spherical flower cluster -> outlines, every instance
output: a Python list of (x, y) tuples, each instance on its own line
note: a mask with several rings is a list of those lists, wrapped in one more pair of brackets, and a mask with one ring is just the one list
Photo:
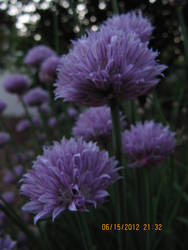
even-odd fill
[(8, 192), (4, 192), (2, 195), (2, 197), (5, 201), (7, 203), (13, 203), (15, 200), (15, 194), (13, 192), (9, 191)]
[(41, 81), (44, 82), (49, 82), (53, 81), (56, 76), (57, 71), (57, 67), (60, 61), (60, 58), (56, 56), (52, 56), (43, 61), (43, 63), (41, 64), (39, 76)]
[(123, 147), (124, 151), (130, 162), (129, 167), (151, 167), (160, 164), (166, 157), (170, 155), (175, 146), (175, 133), (171, 132), (168, 126), (164, 127), (161, 123), (156, 123), (153, 121), (145, 121), (144, 124), (139, 122), (135, 125), (136, 126), (132, 125), (130, 131), (126, 130), (123, 135)]
[(24, 59), (24, 62), (28, 65), (34, 67), (38, 66), (39, 65), (46, 59), (51, 56), (55, 56), (56, 54), (52, 49), (47, 46), (43, 45), (38, 45), (29, 50)]
[(112, 28), (110, 29), (120, 30), (126, 33), (126, 34), (131, 31), (135, 32), (141, 40), (143, 42), (145, 42), (149, 40), (151, 36), (153, 29), (153, 27), (151, 23), (148, 18), (143, 17), (141, 10), (137, 15), (135, 11), (133, 11), (126, 14), (117, 15), (112, 17), (113, 18), (108, 18), (106, 22), (101, 27), (101, 29), (103, 29), (107, 27)]
[(0, 100), (0, 114), (2, 114), (5, 109), (6, 109), (7, 105), (4, 101)]
[(16, 176), (16, 177), (20, 177), (23, 173), (24, 171), (24, 167), (21, 165), (16, 165), (14, 168), (14, 172)]
[[(112, 139), (112, 122), (110, 108), (105, 106), (101, 107), (94, 107), (86, 109), (83, 113), (81, 113), (78, 119), (74, 128), (73, 129), (73, 135), (77, 137), (83, 137), (84, 140), (88, 141), (93, 140), (91, 141), (96, 141), (102, 143), (107, 143), (111, 141)], [(125, 127), (125, 123), (124, 118), (125, 117), (121, 116), (121, 125), (123, 129)]]
[(42, 122), (40, 118), (41, 117), (35, 116), (32, 117), (32, 122), (35, 127), (36, 128), (40, 128), (42, 126)]
[(15, 74), (8, 76), (5, 80), (3, 84), (4, 84), (4, 87), (7, 92), (16, 94), (21, 95), (27, 90), (30, 84), (30, 80), (29, 79), (26, 75), (18, 74)]
[(26, 119), (22, 119), (24, 120), (19, 121), (16, 126), (16, 132), (20, 132), (18, 133), (26, 131), (29, 127), (30, 129), (30, 122)]
[(14, 182), (15, 181), (15, 177), (12, 172), (8, 171), (7, 171), (3, 177), (3, 182), (6, 184), (10, 184)]
[(24, 96), (24, 101), (27, 105), (32, 106), (38, 106), (45, 102), (48, 102), (49, 98), (49, 93), (43, 89), (39, 87), (35, 87), (37, 88), (34, 88), (28, 91)]
[(155, 60), (159, 53), (150, 50), (147, 43), (142, 43), (140, 39), (134, 32), (129, 32), (126, 34), (124, 32), (106, 27), (105, 29), (98, 32), (90, 32), (87, 37), (84, 36), (74, 43), (72, 50), (66, 55), (61, 58), (61, 62), (58, 68), (58, 79), (55, 85), (56, 87), (55, 92), (56, 98), (64, 98), (65, 101), (71, 101), (82, 105), (101, 106), (108, 102), (110, 98), (129, 99), (133, 99), (139, 96), (144, 95), (151, 91), (159, 82), (159, 76), (163, 76), (162, 71), (167, 67), (159, 64)]
[(57, 121), (56, 117), (52, 116), (54, 117), (50, 117), (48, 121), (48, 126), (52, 128), (53, 128), (57, 125)]
[(9, 238), (11, 237), (7, 235), (4, 237), (0, 237), (0, 249), (3, 250), (11, 250), (15, 249), (16, 244), (17, 243), (11, 240), (13, 239)]
[(100, 151), (96, 144), (91, 142), (87, 143), (80, 139), (76, 140), (72, 138), (68, 140), (63, 138), (61, 142), (55, 142), (53, 146), (44, 149), (44, 152), (42, 156), (38, 156), (37, 160), (34, 162), (32, 170), (29, 170), (27, 174), (25, 174), (22, 180), (21, 193), (28, 197), (32, 200), (24, 206), (22, 210), (36, 214), (34, 221), (36, 222), (40, 219), (50, 217), (54, 220), (59, 214), (66, 210), (75, 211), (87, 211), (92, 206), (96, 207), (98, 205), (104, 202), (108, 193), (106, 190), (108, 186), (118, 180), (119, 176), (117, 172), (119, 168), (116, 168), (117, 163), (113, 158), (109, 158), (108, 152), (104, 151)]
[(77, 115), (78, 115), (78, 111), (73, 107), (68, 107), (67, 110), (67, 112), (70, 118), (75, 119), (76, 119)]
[(7, 144), (8, 143), (10, 139), (10, 135), (8, 133), (4, 132), (0, 132), (0, 148)]
[(50, 115), (51, 111), (51, 110), (48, 104), (47, 103), (43, 103), (39, 108), (40, 112), (44, 113), (43, 114), (43, 115), (48, 116)]

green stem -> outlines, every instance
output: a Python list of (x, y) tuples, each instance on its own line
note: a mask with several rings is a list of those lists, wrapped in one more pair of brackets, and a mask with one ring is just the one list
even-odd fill
[(21, 96), (19, 96), (19, 99), (22, 105), (25, 112), (27, 118), (30, 122), (33, 132), (34, 135), (36, 139), (36, 143), (35, 143), (37, 146), (40, 152), (41, 152), (40, 141), (37, 135), (34, 123), (33, 122), (32, 118), (25, 103), (24, 102), (23, 97)]
[(84, 232), (85, 228), (83, 228), (81, 217), (80, 215), (76, 213), (75, 216), (76, 220), (78, 224), (82, 239), (84, 245), (84, 249), (87, 250), (89, 249), (89, 243), (86, 238), (85, 231)]
[(43, 114), (40, 110), (40, 108), (38, 108), (38, 111), (43, 124), (43, 127), (49, 143), (50, 141), (51, 143), (51, 136), (50, 138), (51, 133), (50, 133), (46, 118), (45, 118)]
[(112, 7), (113, 11), (114, 14), (118, 14), (119, 13), (117, 0), (111, 0)]
[[(115, 155), (117, 160), (118, 160), (120, 167), (122, 164), (122, 148), (121, 131), (120, 120), (119, 107), (118, 100), (114, 99), (111, 99), (110, 102), (111, 113), (112, 121), (112, 132), (113, 150)], [(123, 189), (125, 188), (121, 180), (119, 183), (114, 185), (115, 189), (116, 197), (116, 209), (117, 223), (121, 223), (122, 212), (124, 207), (124, 202), (125, 197), (122, 193), (124, 194), (125, 190)], [(118, 238), (119, 250), (123, 249), (122, 248), (122, 233), (120, 230), (118, 233)], [(125, 174), (124, 170), (125, 169), (121, 170), (120, 174), (124, 176), (123, 180), (125, 183)], [(121, 196), (121, 200), (120, 198)]]
[[(146, 224), (150, 224), (151, 223), (150, 218), (150, 176), (149, 169), (146, 169), (145, 173), (144, 174), (145, 180), (146, 202)], [(150, 250), (150, 231), (147, 231), (146, 234), (146, 250)]]
[(112, 121), (112, 134), (113, 144), (113, 148), (116, 158), (119, 162), (120, 167), (122, 164), (122, 148), (121, 131), (120, 118), (119, 109), (119, 105), (117, 100), (115, 99), (111, 99), (110, 102), (111, 113)]

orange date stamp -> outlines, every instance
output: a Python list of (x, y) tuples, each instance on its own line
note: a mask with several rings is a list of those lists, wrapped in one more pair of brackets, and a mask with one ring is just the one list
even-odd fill
[(102, 231), (162, 231), (163, 229), (163, 225), (161, 224), (102, 224), (101, 227)]

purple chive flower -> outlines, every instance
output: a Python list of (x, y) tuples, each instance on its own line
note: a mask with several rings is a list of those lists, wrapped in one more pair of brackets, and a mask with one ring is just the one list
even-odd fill
[(68, 115), (73, 119), (75, 119), (77, 117), (78, 113), (78, 111), (73, 107), (68, 107), (67, 110)]
[(149, 40), (151, 36), (152, 32), (154, 28), (148, 18), (143, 17), (142, 13), (140, 10), (137, 16), (137, 12), (133, 11), (126, 14), (117, 15), (112, 17), (113, 18), (108, 18), (106, 22), (101, 27), (101, 29), (103, 29), (107, 27), (116, 30), (120, 30), (126, 33), (126, 34), (131, 31), (135, 32), (141, 40), (143, 42), (145, 42)]
[(13, 239), (9, 238), (11, 237), (7, 235), (4, 237), (0, 237), (0, 249), (3, 250), (11, 250), (15, 249), (16, 244), (17, 243), (11, 240)]
[(16, 126), (16, 132), (23, 132), (29, 129), (30, 127), (30, 122), (26, 119), (22, 119), (24, 120), (19, 121)]
[[(84, 140), (88, 141), (92, 140), (93, 141), (97, 141), (102, 143), (105, 142), (110, 142), (112, 139), (112, 122), (110, 108), (105, 106), (101, 107), (94, 107), (86, 109), (83, 113), (81, 113), (78, 119), (74, 128), (73, 129), (73, 135), (77, 137), (83, 137)], [(123, 129), (125, 127), (125, 123), (124, 118), (125, 117), (121, 116), (121, 125)]]
[(8, 133), (4, 132), (0, 132), (0, 148), (1, 148), (6, 145), (9, 141), (10, 139), (10, 135)]
[(15, 194), (13, 192), (9, 191), (10, 192), (5, 192), (2, 194), (2, 198), (4, 199), (6, 203), (13, 203), (15, 200)]
[(2, 114), (5, 109), (6, 109), (7, 105), (4, 101), (0, 100), (0, 114)]
[(50, 118), (49, 118), (48, 122), (48, 126), (52, 128), (53, 128), (57, 125), (57, 121), (56, 117), (52, 117)]
[(129, 167), (151, 167), (160, 164), (166, 157), (170, 155), (175, 146), (175, 133), (171, 132), (168, 126), (164, 127), (161, 123), (156, 123), (153, 121), (145, 121), (144, 124), (139, 122), (135, 125), (136, 126), (132, 125), (130, 130), (126, 130), (123, 135), (123, 147), (124, 151), (130, 162)]
[(44, 82), (49, 82), (53, 81), (56, 76), (57, 71), (57, 67), (60, 61), (60, 58), (56, 56), (53, 56), (49, 57), (41, 64), (39, 76), (41, 81)]
[(163, 76), (162, 71), (167, 67), (159, 64), (155, 60), (158, 55), (158, 53), (148, 48), (148, 43), (142, 43), (136, 34), (132, 32), (126, 33), (106, 27), (105, 29), (98, 32), (90, 32), (87, 37), (84, 36), (75, 42), (72, 50), (66, 55), (62, 57), (61, 62), (58, 68), (58, 79), (55, 85), (56, 87), (55, 92), (56, 98), (64, 98), (64, 101), (71, 101), (82, 105), (101, 106), (108, 102), (110, 98), (127, 99), (133, 99), (139, 96), (144, 95), (151, 91), (159, 82), (159, 76)]
[(117, 163), (113, 158), (109, 158), (108, 152), (104, 151), (100, 151), (96, 144), (91, 142), (87, 143), (80, 139), (77, 141), (72, 138), (69, 140), (63, 138), (60, 143), (56, 141), (53, 146), (44, 148), (44, 152), (42, 156), (38, 156), (37, 160), (34, 162), (32, 170), (29, 170), (27, 174), (25, 174), (22, 180), (21, 193), (28, 197), (32, 200), (24, 206), (22, 210), (36, 214), (34, 220), (35, 224), (39, 219), (50, 217), (54, 220), (59, 214), (66, 210), (75, 211), (87, 211), (92, 206), (96, 207), (98, 205), (104, 202), (107, 195), (109, 195), (106, 190), (108, 186), (118, 180), (119, 176), (117, 172), (119, 168), (116, 168)]
[(30, 80), (29, 79), (26, 75), (18, 74), (14, 74), (9, 76), (8, 76), (3, 83), (4, 85), (5, 90), (10, 93), (21, 95), (27, 90), (30, 84)]
[(46, 59), (51, 56), (55, 56), (56, 54), (52, 49), (47, 46), (43, 45), (38, 45), (29, 50), (24, 59), (24, 62), (28, 65), (34, 67), (38, 66), (39, 65)]
[(4, 174), (3, 178), (3, 182), (6, 184), (10, 184), (14, 182), (15, 180), (15, 176), (11, 173), (13, 172), (8, 171)]
[(14, 168), (14, 172), (17, 177), (19, 177), (23, 174), (24, 170), (23, 166), (21, 165), (16, 165)]
[(34, 88), (28, 91), (24, 96), (24, 100), (27, 105), (32, 106), (38, 106), (45, 102), (48, 102), (49, 98), (49, 93), (43, 89), (39, 87), (35, 87), (37, 88)]
[(46, 103), (42, 103), (40, 107), (39, 108), (40, 112), (41, 112), (44, 114), (42, 115), (49, 116), (51, 112), (51, 110), (48, 104)]
[(32, 121), (33, 123), (36, 128), (40, 128), (42, 126), (42, 122), (40, 118), (41, 117), (34, 116), (33, 118), (32, 116)]

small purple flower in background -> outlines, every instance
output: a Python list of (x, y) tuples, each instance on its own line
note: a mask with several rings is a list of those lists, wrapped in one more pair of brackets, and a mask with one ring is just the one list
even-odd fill
[(68, 107), (67, 110), (68, 115), (73, 119), (77, 119), (76, 118), (78, 114), (78, 111), (73, 107)]
[(4, 199), (6, 203), (13, 203), (15, 200), (15, 194), (13, 192), (9, 191), (10, 192), (5, 192), (2, 194), (2, 198)]
[(49, 93), (45, 90), (39, 87), (35, 87), (37, 88), (34, 88), (28, 91), (24, 96), (24, 101), (27, 105), (32, 106), (38, 106), (45, 102), (48, 102), (49, 100)]
[(14, 182), (15, 181), (15, 177), (12, 172), (8, 171), (4, 174), (3, 178), (3, 182), (6, 184), (10, 184)]
[(158, 64), (156, 60), (158, 53), (148, 48), (148, 43), (142, 43), (138, 37), (134, 32), (129, 32), (125, 34), (124, 32), (106, 27), (106, 28), (98, 32), (89, 32), (88, 37), (84, 36), (80, 39), (74, 42), (73, 47), (68, 54), (61, 58), (61, 62), (58, 68), (58, 79), (55, 85), (55, 92), (56, 98), (62, 98), (66, 101), (71, 101), (82, 105), (101, 106), (107, 103), (111, 98), (126, 99), (133, 99), (139, 96), (144, 95), (151, 91), (159, 82), (159, 76), (163, 76), (162, 72), (166, 67), (166, 66)]
[(33, 123), (36, 128), (40, 128), (42, 126), (42, 122), (40, 118), (41, 117), (34, 116), (33, 118), (32, 116), (32, 121)]
[(49, 118), (48, 122), (48, 126), (52, 128), (53, 128), (57, 125), (57, 121), (56, 117), (52, 117), (50, 118)]
[(10, 93), (21, 95), (28, 89), (30, 85), (30, 81), (28, 77), (26, 75), (18, 74), (12, 74), (14, 75), (9, 75), (3, 82), (5, 90)]
[(28, 65), (34, 67), (38, 66), (46, 59), (51, 56), (55, 56), (57, 54), (52, 49), (47, 46), (43, 45), (38, 45), (29, 50), (24, 59), (24, 62)]
[(25, 153), (19, 152), (17, 153), (16, 154), (16, 160), (21, 163), (24, 163), (29, 160), (28, 157)]
[(50, 57), (49, 57), (41, 64), (39, 76), (41, 81), (44, 82), (52, 82), (56, 77), (57, 71), (57, 67), (60, 62), (60, 58), (56, 56), (52, 56)]
[(10, 140), (10, 135), (8, 133), (4, 132), (0, 132), (0, 148), (1, 148), (7, 144)]
[(16, 132), (23, 132), (29, 129), (30, 127), (30, 122), (26, 119), (19, 121), (16, 126)]
[(153, 121), (145, 121), (144, 124), (139, 122), (135, 125), (136, 126), (132, 125), (130, 130), (126, 130), (123, 135), (123, 148), (124, 152), (128, 158), (130, 163), (128, 166), (131, 167), (151, 167), (160, 164), (164, 159), (170, 155), (175, 146), (175, 133), (171, 132), (168, 126), (164, 127), (161, 123), (156, 123)]
[(23, 166), (22, 165), (18, 165), (14, 167), (14, 172), (17, 177), (19, 177), (23, 174), (24, 170)]
[[(91, 141), (90, 140), (99, 142), (103, 144), (103, 143), (107, 143), (111, 141), (112, 139), (112, 122), (110, 108), (105, 106), (101, 107), (94, 107), (86, 109), (83, 113), (81, 113), (73, 129), (73, 135), (76, 137), (82, 137), (82, 138), (87, 141)], [(121, 125), (123, 129), (125, 126), (125, 121), (123, 116), (121, 116)]]
[(1, 235), (0, 240), (0, 249), (3, 250), (11, 250), (15, 249), (16, 244), (17, 243), (13, 241), (10, 237), (11, 236), (5, 235), (7, 236), (3, 237)]
[(39, 108), (40, 112), (44, 113), (43, 114), (43, 115), (48, 116), (50, 115), (51, 111), (50, 106), (49, 108), (49, 104), (45, 103), (42, 103)]
[(133, 11), (126, 14), (117, 15), (107, 19), (104, 24), (105, 25), (101, 25), (101, 29), (105, 29), (107, 27), (116, 30), (120, 30), (126, 33), (130, 32), (131, 31), (135, 32), (141, 40), (143, 42), (147, 41), (150, 39), (153, 29), (154, 29), (151, 23), (148, 18), (143, 17), (142, 13), (143, 12), (139, 11), (138, 16), (135, 11)]
[(4, 101), (0, 100), (0, 114), (2, 114), (5, 109), (6, 109), (7, 105)]
[(113, 183), (119, 179), (117, 163), (113, 158), (109, 158), (108, 152), (104, 151), (100, 151), (96, 144), (91, 142), (87, 143), (80, 139), (76, 140), (72, 138), (68, 140), (63, 138), (60, 143), (55, 141), (53, 146), (44, 148), (44, 152), (42, 156), (38, 156), (36, 161), (34, 162), (33, 167), (28, 173), (23, 176), (21, 190), (22, 194), (29, 197), (32, 200), (24, 206), (22, 210), (35, 214), (34, 222), (36, 223), (39, 219), (51, 217), (53, 221), (60, 213), (66, 210), (75, 211), (87, 211), (92, 206), (96, 207), (105, 201), (105, 197), (109, 195), (106, 189)]

